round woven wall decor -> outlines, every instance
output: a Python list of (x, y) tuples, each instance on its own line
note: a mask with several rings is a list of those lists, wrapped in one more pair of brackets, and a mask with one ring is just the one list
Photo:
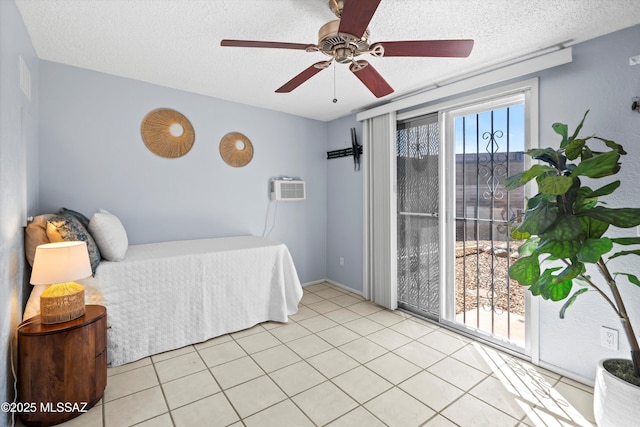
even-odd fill
[(141, 129), (142, 138), (145, 144), (150, 151), (159, 156), (166, 158), (175, 158), (183, 156), (192, 148), (195, 138), (194, 130), (189, 120), (183, 115), (175, 110), (167, 109), (156, 109), (147, 114), (142, 122)]
[(221, 140), (219, 147), (220, 154), (223, 160), (229, 165), (233, 167), (240, 167), (244, 166), (250, 162), (253, 156), (253, 147), (251, 142), (246, 136), (238, 132), (229, 132)]

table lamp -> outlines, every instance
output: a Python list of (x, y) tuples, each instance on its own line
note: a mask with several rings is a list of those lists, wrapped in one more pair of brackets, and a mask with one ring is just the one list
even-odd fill
[(84, 287), (72, 281), (92, 276), (92, 272), (86, 242), (82, 241), (67, 241), (63, 242), (39, 245), (36, 249), (30, 283), (34, 285), (50, 285), (40, 296), (41, 323), (46, 324), (60, 323), (75, 319), (84, 315), (85, 309)]

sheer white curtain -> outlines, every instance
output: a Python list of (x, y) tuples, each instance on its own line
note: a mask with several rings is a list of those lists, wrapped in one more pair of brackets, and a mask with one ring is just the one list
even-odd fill
[(397, 245), (396, 170), (396, 113), (392, 112), (384, 115), (366, 119), (363, 124), (365, 172), (364, 199), (364, 275), (363, 295), (375, 303), (390, 309), (397, 309), (397, 270), (396, 253)]

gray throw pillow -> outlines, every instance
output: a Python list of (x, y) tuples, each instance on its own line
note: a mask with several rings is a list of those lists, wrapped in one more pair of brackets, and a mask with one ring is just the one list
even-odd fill
[(47, 235), (51, 243), (66, 241), (86, 241), (92, 269), (94, 275), (101, 259), (101, 255), (98, 247), (94, 239), (78, 218), (68, 210), (64, 210), (59, 213), (54, 215), (48, 220), (47, 229)]

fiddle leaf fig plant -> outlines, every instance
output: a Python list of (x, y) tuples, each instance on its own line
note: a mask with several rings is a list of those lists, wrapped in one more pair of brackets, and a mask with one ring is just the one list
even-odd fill
[[(520, 257), (509, 269), (510, 277), (529, 289), (532, 294), (553, 301), (565, 301), (560, 311), (561, 319), (580, 295), (592, 290), (602, 296), (619, 318), (630, 344), (633, 370), (631, 382), (640, 385), (640, 348), (617, 282), (622, 279), (640, 288), (640, 281), (637, 276), (628, 272), (611, 272), (608, 265), (609, 260), (625, 256), (640, 256), (640, 237), (611, 238), (604, 236), (610, 226), (629, 228), (640, 225), (640, 208), (610, 208), (600, 198), (614, 193), (621, 184), (620, 180), (615, 180), (595, 189), (583, 184), (581, 180), (587, 177), (590, 185), (596, 179), (615, 176), (620, 170), (620, 157), (627, 154), (622, 146), (610, 140), (596, 136), (580, 137), (579, 134), (589, 110), (571, 136), (568, 132), (568, 125), (560, 123), (553, 124), (553, 130), (562, 138), (559, 149), (547, 148), (529, 150), (527, 154), (542, 163), (533, 165), (527, 170), (506, 178), (504, 182), (507, 190), (513, 190), (535, 179), (539, 193), (527, 200), (526, 210), (512, 229), (512, 238), (526, 240), (519, 249)], [(603, 280), (596, 280), (587, 273), (587, 265), (594, 265)], [(548, 268), (545, 261), (555, 261)]]

